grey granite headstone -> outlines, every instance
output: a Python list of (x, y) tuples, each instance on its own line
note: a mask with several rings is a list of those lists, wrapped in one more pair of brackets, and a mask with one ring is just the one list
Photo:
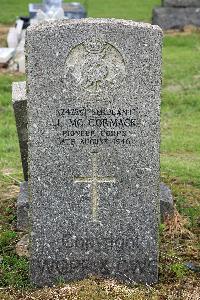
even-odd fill
[(161, 220), (164, 220), (166, 216), (168, 216), (172, 215), (174, 211), (173, 204), (173, 198), (172, 193), (169, 187), (165, 184), (161, 182), (160, 185), (160, 210)]
[(159, 169), (161, 60), (161, 50), (162, 32), (159, 27), (130, 21), (99, 19), (84, 19), (75, 21), (62, 21), (50, 22), (28, 27), (26, 39), (28, 99), (30, 196), (31, 206), (31, 244), (30, 273), (32, 282), (40, 286), (53, 283), (62, 278), (67, 281), (84, 278), (91, 274), (107, 276), (131, 283), (140, 282), (151, 284), (157, 281), (158, 273)]
[(12, 100), (15, 117), (18, 136), (20, 148), (21, 158), (23, 170), (24, 178), (26, 182), (28, 179), (28, 140), (27, 119), (27, 108), (26, 87), (26, 82), (14, 82), (12, 86)]
[(22, 182), (20, 185), (20, 192), (17, 201), (17, 229), (21, 231), (28, 231), (29, 225), (29, 209), (28, 190), (28, 182)]
[(165, 0), (162, 2), (163, 6), (161, 7), (156, 7), (153, 9), (153, 13), (152, 24), (154, 24), (159, 25), (162, 29), (166, 30), (171, 29), (181, 29), (181, 30), (186, 26), (191, 25), (196, 27), (200, 27), (200, 0)]
[(177, 7), (200, 7), (200, 0), (163, 0), (163, 4), (164, 6)]
[[(17, 203), (17, 226), (18, 230), (24, 231), (28, 231), (28, 220), (29, 206), (27, 182), (23, 182), (21, 185), (20, 192)], [(174, 212), (173, 205), (173, 197), (170, 188), (163, 183), (161, 181), (160, 186), (160, 210), (161, 220), (165, 220), (164, 219), (166, 215), (170, 215)], [(19, 82), (14, 84), (14, 86), (18, 86), (22, 87), (21, 88), (20, 94), (24, 96), (19, 100), (23, 102), (21, 103), (27, 102), (26, 91), (26, 84), (23, 82)], [(19, 136), (19, 140), (23, 140), (23, 136), (23, 132), (27, 131), (27, 124), (26, 122), (22, 122), (23, 126), (19, 132)], [(24, 110), (22, 116), (26, 121), (27, 119), (27, 110)], [(28, 155), (25, 156), (26, 161), (26, 165), (28, 164), (27, 159), (28, 161)], [(25, 103), (24, 106), (27, 107), (27, 104)], [(22, 136), (20, 136), (21, 132)]]
[[(20, 188), (20, 192), (17, 203), (17, 226), (18, 230), (23, 231), (28, 231), (29, 227), (29, 210), (28, 189), (28, 183), (26, 182), (22, 182)], [(172, 193), (169, 187), (165, 184), (161, 182), (160, 185), (160, 216), (162, 221), (164, 220), (166, 216), (170, 216), (173, 214), (174, 210), (174, 203)]]
[(194, 8), (190, 7), (186, 8), (163, 7), (162, 7), (158, 7), (153, 10), (153, 18), (152, 23), (160, 26), (161, 28), (165, 30), (170, 29), (182, 29), (186, 26), (188, 25), (192, 25), (196, 27), (200, 27), (200, 8)]

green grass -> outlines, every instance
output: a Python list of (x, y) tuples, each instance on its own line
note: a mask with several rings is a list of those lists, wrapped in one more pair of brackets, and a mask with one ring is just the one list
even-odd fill
[(22, 174), (20, 158), (18, 141), (14, 116), (13, 111), (11, 97), (12, 82), (22, 80), (23, 76), (15, 76), (11, 74), (0, 74), (0, 92), (1, 90), (0, 97), (0, 181), (5, 181), (10, 179), (6, 176), (11, 174), (18, 177), (19, 180), (22, 179)]
[(182, 181), (190, 183), (200, 187), (200, 111), (200, 62), (199, 58), (200, 52), (200, 38), (199, 33), (187, 36), (166, 36), (164, 40), (163, 57), (163, 81), (161, 126), (162, 132), (161, 155), (161, 170), (168, 175), (175, 177), (179, 177)]
[[(160, 5), (160, 0), (109, 0), (82, 0), (81, 3), (85, 4), (88, 9), (88, 13), (89, 17), (106, 17), (111, 18), (113, 17), (118, 18), (131, 19), (139, 21), (140, 20), (151, 21), (151, 12), (152, 8), (156, 5)], [(32, 1), (28, 0), (1, 0), (1, 4), (0, 23), (10, 24), (16, 20), (16, 16), (28, 15), (28, 5), (30, 2), (37, 3), (37, 2), (41, 4), (42, 0), (36, 0)], [(69, 0), (64, 2), (70, 2)]]
[[(166, 236), (167, 228), (175, 224), (161, 225), (160, 230), (161, 241), (160, 278), (160, 284), (154, 288), (137, 288), (133, 289), (97, 279), (90, 279), (67, 287), (69, 299), (157, 299), (167, 299), (168, 295), (172, 299), (186, 299), (184, 292), (184, 286), (197, 286), (198, 280), (185, 270), (183, 262), (188, 261), (197, 261), (197, 233), (199, 233), (200, 167), (200, 41), (200, 34), (193, 34), (189, 35), (165, 36), (163, 51), (163, 81), (161, 115), (161, 169), (162, 179), (171, 186), (178, 211), (183, 219), (189, 219), (184, 234), (175, 231), (175, 236)], [(0, 291), (0, 299), (24, 299), (23, 288), (29, 286), (28, 277), (28, 264), (26, 259), (18, 257), (15, 252), (15, 245), (20, 236), (16, 229), (16, 210), (15, 205), (19, 182), (23, 180), (17, 136), (14, 117), (11, 101), (11, 86), (13, 81), (24, 80), (25, 76), (16, 74), (2, 73), (0, 77), (0, 192), (0, 212), (1, 216), (0, 239), (0, 261), (1, 265), (0, 276), (0, 286), (6, 287), (8, 286), (20, 288), (20, 290), (13, 289), (10, 296), (10, 291)], [(95, 17), (111, 17), (149, 21), (151, 17), (151, 9), (156, 4), (160, 4), (160, 0), (114, 0), (88, 0), (89, 15)], [(0, 22), (8, 24), (14, 21), (17, 15), (27, 14), (28, 0), (1, 0)], [(33, 292), (35, 299), (66, 299), (56, 297), (62, 293), (62, 288), (58, 287), (54, 291), (45, 289)], [(198, 293), (194, 288), (188, 290), (188, 297), (192, 293), (193, 300)], [(191, 231), (192, 235), (187, 236), (187, 228)], [(173, 294), (175, 290), (179, 293), (179, 297)]]
[[(0, 197), (0, 225), (1, 223), (0, 232), (0, 287), (5, 287), (11, 285), (20, 288), (27, 286), (29, 282), (28, 277), (28, 263), (27, 259), (23, 257), (19, 257), (15, 252), (15, 246), (21, 235), (15, 230), (16, 216), (16, 210), (15, 205), (16, 199), (12, 197), (10, 192), (9, 199), (5, 199), (5, 197)], [(1, 187), (0, 191), (1, 191), (3, 195), (4, 189)]]

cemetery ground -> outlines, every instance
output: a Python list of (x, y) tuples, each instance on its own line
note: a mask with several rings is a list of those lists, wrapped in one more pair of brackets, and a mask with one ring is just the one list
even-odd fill
[[(151, 287), (138, 286), (134, 287), (126, 286), (115, 281), (92, 277), (86, 280), (75, 283), (65, 284), (61, 280), (56, 287), (50, 288), (36, 289), (30, 285), (28, 278), (28, 259), (17, 255), (15, 251), (15, 246), (23, 234), (16, 231), (16, 199), (19, 192), (19, 182), (23, 181), (18, 142), (14, 117), (11, 101), (11, 82), (24, 80), (25, 76), (15, 73), (10, 73), (2, 69), (0, 75), (0, 207), (1, 221), (0, 234), (0, 299), (95, 299), (117, 299), (154, 299), (158, 300), (171, 299), (186, 299), (197, 300), (200, 296), (200, 281), (199, 258), (200, 244), (199, 240), (200, 212), (200, 120), (200, 33), (188, 33), (187, 34), (165, 35), (163, 51), (163, 81), (161, 115), (161, 178), (172, 190), (175, 203), (175, 214), (160, 225), (160, 250), (159, 283)], [(16, 15), (15, 4), (8, 17), (7, 1), (3, 1), (3, 13), (0, 18), (1, 23), (11, 23)], [(140, 13), (140, 5), (137, 9), (138, 15), (126, 18), (150, 18), (150, 7), (147, 3), (147, 12)], [(102, 7), (96, 12), (90, 12), (94, 16), (107, 16)], [(112, 16), (124, 18), (126, 11), (121, 13), (112, 11)], [(22, 8), (26, 7), (28, 1), (19, 1)], [(156, 1), (147, 1), (152, 6)], [(3, 46), (5, 36), (0, 41)], [(13, 4), (17, 1), (8, 1)]]
[[(25, 79), (23, 75), (9, 73), (5, 71), (0, 74), (1, 103), (0, 110), (1, 118), (0, 137), (0, 159), (0, 182), (1, 200), (0, 204), (1, 216), (1, 233), (0, 244), (1, 252), (0, 299), (56, 299), (57, 295), (61, 299), (198, 299), (200, 291), (199, 276), (199, 269), (194, 267), (199, 261), (198, 255), (199, 247), (198, 237), (199, 233), (200, 169), (200, 157), (199, 153), (200, 147), (200, 131), (199, 127), (200, 113), (200, 64), (199, 60), (200, 42), (198, 33), (181, 36), (165, 36), (163, 54), (163, 80), (161, 125), (162, 133), (161, 156), (161, 176), (163, 181), (169, 185), (173, 192), (177, 211), (174, 216), (160, 225), (160, 283), (152, 287), (143, 287), (131, 288), (112, 281), (93, 278), (66, 286), (60, 282), (58, 287), (50, 289), (34, 290), (30, 285), (28, 279), (28, 264), (27, 259), (16, 255), (14, 246), (23, 234), (16, 231), (16, 211), (15, 204), (19, 189), (19, 183), (22, 179), (22, 175), (18, 144), (11, 102), (11, 82)], [(185, 266), (187, 262), (193, 262), (192, 270), (188, 270)]]
[[(151, 11), (154, 5), (160, 5), (160, 0), (133, 0), (135, 1), (129, 0), (124, 1), (118, 0), (103, 0), (99, 1), (95, 0), (81, 0), (77, 2), (79, 2), (86, 6), (89, 12), (89, 16), (96, 17), (94, 18), (101, 17), (105, 17), (109, 18), (113, 17), (115, 18), (134, 19), (138, 20), (149, 21), (151, 17)], [(32, 1), (28, 0), (22, 0), (18, 1), (14, 0), (1, 0), (1, 4), (0, 23), (6, 24), (10, 24), (16, 20), (16, 16), (21, 15), (27, 15), (28, 11), (28, 4), (32, 2), (37, 3), (43, 2), (39, 0)], [(66, 0), (65, 0), (62, 2), (71, 2)]]

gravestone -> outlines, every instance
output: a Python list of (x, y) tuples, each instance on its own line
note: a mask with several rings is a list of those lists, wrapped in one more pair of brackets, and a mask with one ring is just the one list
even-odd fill
[(21, 231), (27, 231), (28, 229), (29, 222), (28, 218), (29, 212), (28, 189), (28, 139), (27, 116), (27, 103), (26, 86), (26, 82), (14, 82), (12, 86), (12, 101), (15, 118), (18, 137), (20, 149), (22, 166), (23, 170), (24, 179), (25, 181), (20, 184), (20, 192), (17, 201), (17, 229)]
[(164, 6), (177, 7), (200, 7), (200, 1), (198, 0), (163, 0), (163, 4)]
[(44, 8), (45, 6), (46, 10), (48, 10), (52, 8), (53, 7), (57, 8), (57, 9), (61, 7), (62, 7), (62, 0), (43, 0)]
[(29, 229), (29, 208), (28, 189), (28, 183), (29, 182), (25, 181), (20, 184), (20, 192), (17, 201), (17, 206), (16, 204), (17, 210), (17, 229), (20, 231), (28, 231)]
[(172, 216), (174, 212), (174, 203), (172, 193), (170, 189), (167, 185), (162, 182), (160, 184), (160, 212), (161, 220), (164, 221), (166, 217)]
[(15, 48), (0, 48), (0, 64), (7, 64), (14, 54), (15, 50)]
[[(27, 117), (27, 105), (26, 86), (26, 82), (14, 82), (13, 85), (13, 106), (16, 116), (21, 116), (16, 118), (16, 126), (21, 129), (18, 131), (18, 135), (20, 147), (20, 151), (25, 154), (22, 155), (23, 159), (22, 162), (25, 168), (24, 177), (28, 179), (28, 140)], [(20, 188), (20, 192), (17, 201), (17, 226), (18, 230), (23, 231), (28, 231), (29, 227), (29, 223), (28, 219), (29, 211), (28, 188), (28, 182), (26, 181), (21, 183)], [(161, 182), (160, 185), (160, 212), (161, 220), (164, 220), (166, 216), (169, 216), (173, 214), (173, 198), (172, 193), (169, 187), (165, 184)], [(17, 106), (15, 105), (17, 100)], [(24, 135), (26, 137), (24, 140)], [(24, 149), (26, 149), (25, 153)]]
[(30, 269), (31, 281), (38, 286), (49, 285), (60, 279), (68, 281), (84, 278), (92, 274), (115, 278), (128, 283), (141, 282), (151, 284), (157, 281), (158, 249), (159, 187), (160, 99), (161, 73), (161, 50), (162, 32), (159, 27), (130, 21), (99, 19), (76, 20), (50, 22), (32, 26), (27, 29), (26, 45), (27, 61), (27, 90), (29, 133), (29, 191), (31, 206), (30, 220), (31, 224), (31, 246)]
[[(75, 19), (86, 18), (87, 14), (87, 12), (83, 5), (81, 3), (77, 2), (65, 2), (61, 4), (64, 11), (64, 16), (68, 19)], [(44, 4), (40, 3), (29, 3), (29, 14), (31, 19), (35, 18), (37, 14), (38, 10), (43, 10), (41, 11), (46, 12), (46, 9)]]
[(26, 86), (26, 82), (14, 82), (12, 86), (12, 101), (13, 107), (16, 123), (17, 130), (20, 149), (22, 165), (24, 177), (25, 181), (28, 181), (28, 140), (27, 119), (27, 103)]
[(152, 24), (154, 24), (159, 25), (162, 29), (166, 30), (171, 29), (181, 29), (181, 30), (186, 26), (191, 25), (196, 27), (200, 27), (200, 0), (163, 0), (162, 3), (162, 7), (156, 7), (153, 9), (153, 13)]

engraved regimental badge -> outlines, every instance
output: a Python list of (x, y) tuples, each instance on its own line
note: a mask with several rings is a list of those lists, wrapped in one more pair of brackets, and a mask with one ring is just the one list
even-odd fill
[(99, 39), (93, 38), (82, 43), (74, 47), (69, 53), (66, 60), (65, 69), (65, 78), (70, 75), (74, 77), (79, 87), (85, 91), (93, 94), (97, 94), (115, 85), (120, 85), (125, 77), (125, 65), (124, 60), (121, 54), (114, 46), (109, 43)]

